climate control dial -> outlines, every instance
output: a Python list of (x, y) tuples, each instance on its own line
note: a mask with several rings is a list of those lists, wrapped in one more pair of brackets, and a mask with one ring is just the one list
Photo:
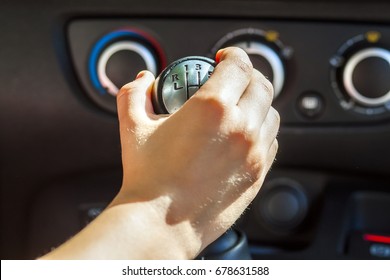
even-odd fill
[(345, 65), (343, 72), (343, 85), (347, 93), (357, 102), (365, 106), (379, 106), (385, 104), (390, 101), (390, 51), (382, 48), (376, 47), (362, 49), (351, 56)]
[(380, 43), (380, 34), (376, 32), (368, 32), (368, 33), (354, 37), (342, 46), (336, 55), (331, 59), (332, 69), (332, 85), (340, 99), (343, 109), (350, 109), (357, 112), (369, 115), (383, 113), (390, 110), (390, 50)]
[(88, 67), (90, 80), (94, 88), (97, 92), (91, 96), (100, 105), (112, 112), (116, 112), (116, 104), (115, 97), (119, 89), (128, 82), (134, 79), (138, 72), (145, 69), (150, 71), (156, 75), (166, 66), (166, 60), (161, 47), (155, 39), (144, 31), (127, 28), (113, 31), (105, 35), (98, 40), (92, 48), (90, 53)]

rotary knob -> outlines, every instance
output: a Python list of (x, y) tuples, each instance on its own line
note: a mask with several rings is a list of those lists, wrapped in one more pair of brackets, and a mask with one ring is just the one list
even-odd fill
[(343, 85), (347, 93), (357, 102), (365, 106), (371, 107), (380, 106), (390, 101), (390, 51), (383, 48), (375, 47), (362, 49), (351, 56), (345, 65), (343, 73)]
[(153, 105), (156, 113), (165, 114), (170, 114), (176, 111), (208, 80), (214, 70), (216, 64), (214, 60), (205, 57), (195, 56), (190, 56), (178, 60), (169, 65), (157, 78), (154, 85), (153, 94)]
[(275, 31), (266, 31), (250, 28), (244, 29), (237, 30), (228, 34), (218, 41), (211, 52), (216, 53), (221, 48), (232, 46), (240, 47), (247, 52), (255, 68), (261, 72), (266, 77), (270, 80), (274, 88), (274, 99), (282, 92), (285, 82), (285, 71), (284, 60), (290, 58), (292, 54), (292, 49), (283, 45), (279, 39), (279, 34)]
[(304, 221), (308, 215), (309, 205), (307, 194), (299, 183), (294, 180), (286, 178), (278, 178), (266, 183), (262, 189), (261, 196), (254, 202), (257, 210), (256, 215), (259, 220), (271, 230), (280, 233), (288, 233), (297, 229)]
[(381, 39), (381, 33), (374, 31), (370, 31), (365, 34), (361, 34), (352, 38), (342, 45), (335, 55), (331, 58), (330, 63), (333, 67), (331, 69), (331, 80), (333, 89), (340, 100), (340, 105), (346, 110), (352, 110), (359, 113), (367, 115), (372, 115), (384, 113), (390, 111), (390, 52)]
[(93, 46), (90, 54), (88, 67), (90, 80), (96, 92), (91, 97), (100, 105), (112, 112), (116, 112), (116, 104), (115, 97), (119, 89), (125, 84), (134, 79), (138, 72), (145, 69), (149, 70), (156, 75), (159, 72), (164, 68), (166, 64), (164, 55), (162, 49), (156, 40), (151, 36), (145, 32), (140, 30), (126, 28), (113, 31), (100, 38)]

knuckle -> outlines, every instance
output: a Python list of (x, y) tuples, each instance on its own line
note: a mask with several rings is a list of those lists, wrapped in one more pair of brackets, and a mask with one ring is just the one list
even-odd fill
[(122, 87), (119, 91), (116, 97), (117, 99), (117, 100), (121, 97), (135, 90), (135, 86), (133, 82), (129, 82), (131, 83), (126, 84), (123, 86)]
[(223, 118), (226, 113), (227, 108), (216, 95), (212, 94), (208, 95), (197, 94), (187, 101), (188, 104), (193, 114), (199, 116), (203, 119), (210, 121), (212, 120), (221, 122)]
[(230, 132), (229, 138), (233, 148), (234, 146), (241, 154), (246, 155), (250, 152), (251, 148), (255, 146), (256, 140), (254, 136), (253, 138), (253, 134), (251, 134), (244, 130), (236, 130), (238, 131)]
[(268, 99), (272, 102), (274, 95), (274, 89), (273, 85), (261, 72), (256, 69), (254, 69), (253, 72), (253, 78), (258, 85), (259, 83), (259, 88), (265, 93)]
[(253, 155), (250, 159), (249, 157), (247, 163), (246, 167), (247, 173), (251, 179), (252, 184), (253, 183), (257, 182), (260, 178), (264, 168), (264, 163), (258, 155), (256, 156)]
[(262, 83), (262, 85), (264, 90), (271, 100), (273, 100), (274, 94), (274, 89), (273, 85), (267, 78), (263, 76)]
[(240, 71), (244, 73), (244, 75), (246, 75), (250, 76), (252, 74), (253, 68), (253, 67), (250, 61), (242, 58), (240, 57), (241, 58), (236, 58), (234, 61), (236, 66), (237, 66)]
[(256, 79), (262, 84), (262, 86), (263, 90), (269, 95), (270, 95), (272, 99), (274, 94), (274, 89), (273, 85), (269, 79), (263, 75), (260, 71), (256, 70), (255, 71), (254, 70)]
[(252, 142), (248, 136), (241, 132), (231, 132), (229, 136), (230, 141), (233, 147), (239, 151), (239, 153), (243, 155), (247, 154), (250, 148)]
[(272, 107), (270, 109), (271, 115), (272, 113), (273, 118), (278, 126), (280, 125), (280, 121), (281, 121), (280, 115), (276, 109)]
[(273, 147), (274, 154), (276, 154), (279, 148), (279, 143), (277, 139), (275, 139), (272, 145)]
[(242, 133), (244, 133), (246, 134), (248, 139), (256, 139), (258, 135), (259, 127), (259, 123), (257, 119), (258, 118), (248, 118), (241, 127)]
[(254, 77), (256, 80), (261, 82), (263, 79), (267, 79), (266, 78), (259, 70), (255, 69), (254, 68), (253, 73)]
[(129, 83), (128, 83), (122, 86), (121, 91), (130, 92), (136, 89), (136, 82), (134, 81)]
[(236, 67), (242, 72), (246, 75), (250, 76), (251, 75), (253, 70), (253, 66), (252, 63), (247, 54), (243, 49), (236, 47), (228, 47), (226, 50), (226, 54), (231, 57), (231, 60)]

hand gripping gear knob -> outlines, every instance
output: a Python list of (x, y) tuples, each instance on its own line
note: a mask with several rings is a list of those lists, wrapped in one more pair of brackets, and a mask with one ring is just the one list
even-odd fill
[(156, 79), (153, 90), (153, 97), (152, 99), (155, 112), (161, 114), (171, 114), (178, 110), (210, 77), (216, 65), (215, 61), (209, 58), (198, 56), (189, 56), (177, 60), (169, 65)]

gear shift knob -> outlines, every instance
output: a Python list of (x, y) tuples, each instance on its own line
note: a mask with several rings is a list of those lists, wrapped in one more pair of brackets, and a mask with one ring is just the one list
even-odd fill
[(153, 90), (153, 104), (155, 112), (159, 114), (170, 114), (175, 112), (206, 82), (211, 75), (216, 64), (215, 61), (209, 58), (198, 56), (189, 56), (177, 60), (169, 65), (156, 79)]

